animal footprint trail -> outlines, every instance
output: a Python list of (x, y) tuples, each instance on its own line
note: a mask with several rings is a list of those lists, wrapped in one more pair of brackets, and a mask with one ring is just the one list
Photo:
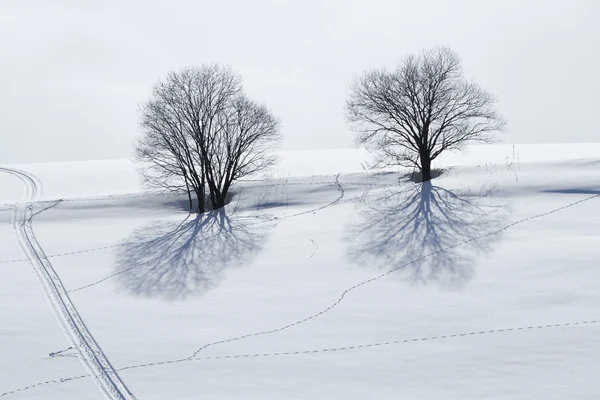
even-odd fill
[[(315, 355), (327, 353), (352, 351), (362, 349), (400, 345), (416, 344), (420, 342), (451, 340), (479, 336), (489, 336), (494, 335), (572, 327), (597, 325), (600, 321), (597, 319), (561, 323), (532, 325), (524, 326), (472, 331), (459, 333), (451, 333), (428, 336), (422, 336), (410, 338), (343, 346), (314, 349), (284, 351), (264, 353), (254, 353), (219, 355), (202, 357), (167, 360), (121, 367), (116, 371), (122, 371), (187, 362), (233, 359), (246, 359), (287, 356), (298, 356)], [(65, 383), (88, 378), (90, 375), (77, 375), (44, 381), (7, 392), (0, 393), (0, 397), (6, 396), (49, 384)]]
[(48, 355), (53, 358), (60, 357), (77, 357), (77, 356), (76, 352), (72, 346), (71, 346), (67, 348), (59, 351), (49, 353)]
[(315, 247), (313, 251), (309, 257), (309, 259), (312, 259), (315, 255), (319, 249), (319, 247), (317, 243), (312, 239), (309, 240), (313, 243), (313, 244)]

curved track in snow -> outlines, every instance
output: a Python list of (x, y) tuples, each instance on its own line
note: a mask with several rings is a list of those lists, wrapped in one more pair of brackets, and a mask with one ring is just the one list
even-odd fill
[(47, 299), (51, 306), (55, 316), (68, 340), (76, 351), (85, 368), (100, 389), (105, 398), (113, 400), (129, 400), (134, 398), (116, 372), (87, 328), (70, 299), (60, 278), (52, 266), (34, 235), (32, 227), (32, 219), (34, 215), (32, 202), (38, 200), (41, 196), (41, 186), (37, 179), (29, 174), (19, 170), (0, 167), (0, 171), (11, 175), (22, 181), (26, 190), (24, 197), (24, 202), (15, 205), (12, 220), (13, 231), (21, 250), (33, 267)]

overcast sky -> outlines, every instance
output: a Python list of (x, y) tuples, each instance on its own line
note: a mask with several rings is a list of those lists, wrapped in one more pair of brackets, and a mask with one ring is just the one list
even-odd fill
[(171, 70), (188, 65), (217, 62), (230, 66), (242, 76), (248, 95), (265, 104), (283, 121), (283, 149), (344, 148), (353, 146), (353, 137), (344, 120), (344, 103), (352, 77), (365, 69), (396, 66), (405, 55), (438, 45), (451, 46), (462, 58), (465, 75), (499, 97), (499, 109), (509, 122), (505, 143), (561, 142), (600, 142), (600, 129), (597, 123), (600, 110), (600, 0), (481, 1), (317, 0), (274, 1), (256, 0), (221, 1), (175, 0), (0, 0), (0, 164), (130, 157), (133, 139), (138, 133), (138, 105), (148, 97), (152, 85)]

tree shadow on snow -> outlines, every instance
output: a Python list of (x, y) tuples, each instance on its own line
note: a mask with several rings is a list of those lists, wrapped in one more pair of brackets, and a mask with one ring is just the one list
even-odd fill
[(386, 271), (400, 269), (393, 273), (411, 282), (424, 284), (434, 282), (446, 287), (453, 288), (462, 286), (473, 277), (475, 266), (480, 256), (491, 251), (500, 234), (491, 234), (502, 228), (509, 207), (492, 201), (493, 189), (483, 189), (478, 193), (452, 191), (435, 185), (430, 181), (420, 184), (410, 184), (404, 188), (388, 189), (383, 193), (365, 196), (366, 201), (359, 213), (359, 222), (352, 225), (348, 231), (349, 257), (353, 262), (366, 266), (380, 268)]
[(182, 300), (190, 296), (201, 295), (218, 285), (227, 269), (248, 264), (262, 248), (266, 238), (266, 226), (252, 216), (229, 215), (224, 208), (200, 214), (191, 214), (182, 222), (156, 222), (135, 231), (119, 249), (117, 256), (117, 271), (120, 287), (131, 294), (144, 297), (159, 297), (171, 300)]

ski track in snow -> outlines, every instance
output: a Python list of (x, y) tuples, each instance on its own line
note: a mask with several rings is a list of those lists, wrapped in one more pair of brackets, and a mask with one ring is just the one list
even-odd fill
[[(599, 193), (554, 209), (515, 221), (495, 231), (459, 242), (453, 245), (425, 255), (377, 276), (359, 283), (343, 291), (337, 300), (328, 307), (317, 313), (279, 328), (240, 336), (207, 344), (197, 350), (189, 357), (146, 363), (121, 367), (116, 370), (121, 371), (186, 362), (216, 359), (231, 359), (265, 357), (303, 355), (330, 352), (354, 350), (358, 349), (436, 340), (444, 340), (472, 336), (535, 330), (574, 326), (592, 325), (597, 324), (599, 320), (591, 320), (541, 325), (534, 325), (522, 327), (503, 328), (463, 333), (419, 337), (408, 339), (349, 346), (287, 352), (261, 353), (217, 356), (197, 357), (200, 352), (206, 348), (251, 337), (279, 332), (316, 318), (330, 311), (342, 302), (348, 293), (362, 286), (380, 279), (400, 270), (414, 263), (450, 249), (458, 247), (467, 243), (495, 235), (519, 224), (535, 219), (550, 215), (563, 210), (591, 200), (600, 197)], [(0, 397), (48, 384), (60, 383), (87, 378), (87, 375), (80, 375), (41, 382), (8, 392), (2, 393)], [(332, 202), (320, 207), (314, 210), (320, 210), (342, 202), (345, 192), (339, 181), (339, 174), (337, 174), (335, 183), (341, 193), (339, 197)], [(287, 216), (288, 217), (306, 214), (307, 211)]]
[[(67, 294), (66, 290), (35, 237), (32, 227), (32, 217), (37, 214), (33, 212), (33, 201), (39, 200), (41, 186), (35, 177), (22, 171), (0, 167), (0, 171), (10, 174), (23, 182), (26, 190), (25, 202), (14, 207), (14, 212), (11, 220), (15, 237), (21, 249), (33, 267), (53, 312), (71, 346), (75, 348), (84, 366), (99, 388), (105, 398), (113, 400), (129, 400), (134, 398), (107, 359), (87, 328)], [(50, 201), (50, 207), (59, 203)]]

